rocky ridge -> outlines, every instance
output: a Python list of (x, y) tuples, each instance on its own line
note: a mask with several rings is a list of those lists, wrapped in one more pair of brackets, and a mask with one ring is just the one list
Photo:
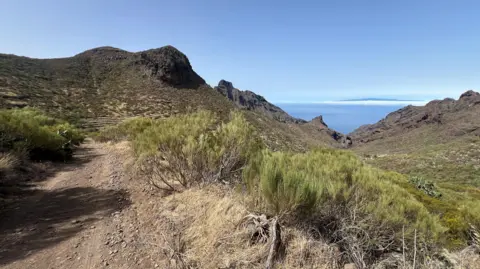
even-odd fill
[(262, 96), (255, 93), (251, 91), (243, 91), (238, 89), (233, 86), (233, 83), (225, 80), (220, 80), (217, 86), (213, 88), (231, 101), (238, 107), (244, 109), (256, 111), (262, 113), (271, 118), (282, 122), (305, 123), (307, 121), (301, 119), (295, 118), (291, 116), (280, 108), (274, 105), (269, 102)]
[(452, 139), (467, 135), (480, 135), (480, 101), (480, 93), (470, 90), (461, 95), (458, 100), (448, 98), (441, 100), (434, 100), (428, 103), (424, 106), (414, 106), (410, 105), (389, 114), (382, 120), (374, 124), (361, 126), (350, 134), (355, 141), (361, 144), (370, 143), (374, 141), (388, 139), (392, 140), (396, 137), (400, 139), (409, 134), (413, 134), (436, 138), (431, 140), (442, 141)]

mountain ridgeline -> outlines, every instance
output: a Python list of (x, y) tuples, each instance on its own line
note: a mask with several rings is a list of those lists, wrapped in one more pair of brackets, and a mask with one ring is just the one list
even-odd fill
[(269, 102), (262, 96), (250, 91), (243, 91), (233, 87), (233, 83), (223, 80), (222, 79), (214, 89), (226, 97), (238, 107), (247, 110), (257, 112), (264, 115), (273, 120), (285, 123), (292, 123), (309, 129), (314, 132), (323, 133), (338, 142), (340, 146), (345, 148), (350, 147), (353, 143), (351, 138), (327, 127), (329, 126), (323, 121), (323, 116), (318, 116), (311, 120), (311, 121), (295, 118), (290, 115), (277, 106), (276, 106)]
[(462, 138), (480, 135), (480, 95), (478, 92), (470, 90), (461, 95), (458, 100), (447, 98), (443, 100), (435, 100), (430, 102), (424, 106), (414, 106), (410, 105), (389, 114), (382, 120), (377, 123), (362, 126), (350, 134), (356, 143), (358, 147), (363, 148), (389, 149), (391, 151), (407, 151), (414, 150), (420, 146), (443, 143)]
[(250, 91), (241, 91), (234, 88), (232, 83), (222, 80), (214, 90), (194, 71), (187, 56), (172, 46), (165, 47), (134, 53), (111, 47), (103, 47), (92, 49), (68, 58), (50, 59), (35, 59), (12, 55), (0, 54), (0, 108), (36, 107), (54, 116), (76, 121), (86, 128), (98, 129), (105, 125), (112, 124), (133, 116), (145, 116), (160, 118), (201, 109), (211, 110), (223, 117), (228, 117), (230, 111), (237, 109), (244, 110), (248, 118), (259, 130), (262, 137), (273, 146), (303, 150), (312, 146), (325, 145), (337, 147), (345, 147), (351, 145), (351, 140), (343, 135), (328, 128), (325, 122), (316, 120), (309, 122), (292, 117), (278, 107), (268, 102), (265, 98)]

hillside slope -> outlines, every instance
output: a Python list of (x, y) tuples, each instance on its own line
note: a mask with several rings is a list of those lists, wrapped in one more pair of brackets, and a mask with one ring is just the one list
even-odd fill
[[(0, 54), (0, 108), (8, 108), (30, 106), (39, 108), (55, 116), (73, 120), (88, 128), (97, 129), (105, 125), (117, 123), (126, 118), (134, 116), (166, 117), (199, 109), (211, 110), (223, 117), (227, 117), (230, 111), (240, 107), (235, 103), (230, 101), (209, 86), (205, 82), (193, 69), (187, 57), (171, 45), (160, 48), (134, 53), (111, 47), (102, 47), (89, 50), (69, 58), (53, 59), (35, 59), (10, 55)], [(320, 125), (312, 126), (304, 121), (295, 119), (263, 99), (260, 105), (266, 109), (246, 109), (247, 118), (259, 129), (262, 136), (273, 148), (286, 148), (301, 150), (318, 145), (342, 146), (342, 139), (332, 135), (334, 131)], [(266, 112), (275, 111), (274, 118)], [(249, 91), (251, 96), (259, 96)]]
[(391, 113), (382, 120), (374, 124), (362, 126), (351, 133), (352, 138), (356, 141), (358, 149), (369, 152), (404, 152), (413, 151), (426, 146), (435, 145), (462, 138), (480, 135), (480, 94), (471, 90), (462, 94), (458, 100), (449, 98), (442, 100), (435, 100), (430, 102), (424, 106), (408, 106), (397, 111)]

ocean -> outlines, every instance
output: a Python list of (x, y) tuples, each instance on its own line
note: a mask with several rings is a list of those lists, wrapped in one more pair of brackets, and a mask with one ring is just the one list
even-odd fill
[(342, 133), (347, 134), (353, 131), (362, 125), (375, 123), (387, 116), (391, 112), (395, 111), (405, 106), (405, 104), (384, 104), (380, 105), (374, 104), (349, 104), (327, 103), (314, 103), (310, 104), (302, 103), (280, 103), (282, 104), (275, 104), (294, 117), (303, 119), (308, 121), (318, 116), (322, 115), (325, 123), (331, 128)]

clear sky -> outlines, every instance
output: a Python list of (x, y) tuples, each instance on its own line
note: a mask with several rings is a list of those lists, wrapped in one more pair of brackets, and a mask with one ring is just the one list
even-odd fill
[(237, 88), (252, 90), (275, 102), (288, 101), (304, 102), (369, 97), (391, 97), (407, 99), (425, 99), (445, 97), (455, 97), (469, 89), (480, 89), (480, 1), (452, 0), (327, 0), (306, 1), (216, 0), (139, 0), (135, 1), (117, 0), (0, 0), (0, 52), (40, 58), (71, 56), (94, 47), (109, 45), (131, 51), (137, 51), (169, 45), (175, 46), (188, 56), (194, 68), (209, 84), (214, 85), (221, 79), (231, 80)]

